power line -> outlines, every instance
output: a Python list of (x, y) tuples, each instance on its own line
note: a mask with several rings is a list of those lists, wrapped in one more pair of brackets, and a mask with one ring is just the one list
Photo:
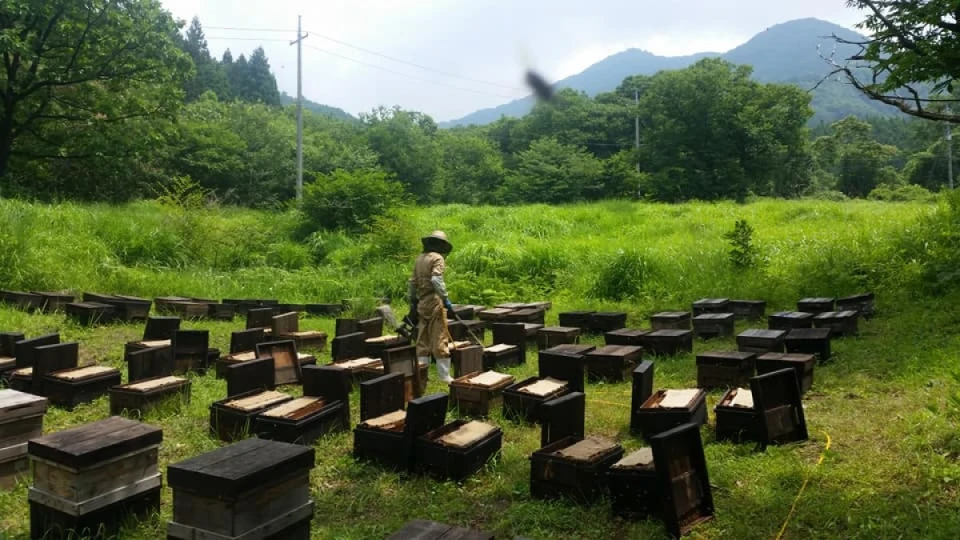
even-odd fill
[(270, 38), (237, 37), (223, 37), (219, 36), (209, 37), (205, 36), (204, 39), (207, 40), (225, 40), (248, 41), (273, 42), (288, 42), (288, 39)]
[(264, 32), (287, 33), (295, 33), (298, 31), (294, 29), (277, 29), (255, 28), (226, 27), (210, 26), (204, 26), (203, 29), (224, 30), (234, 31), (257, 32)]

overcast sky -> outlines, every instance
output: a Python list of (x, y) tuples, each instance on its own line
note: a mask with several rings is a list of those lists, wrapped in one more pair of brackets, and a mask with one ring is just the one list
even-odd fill
[[(199, 16), (212, 53), (218, 57), (229, 47), (235, 57), (263, 45), (281, 90), (296, 96), (296, 47), (288, 45), (296, 36), (297, 15), (302, 15), (304, 31), (311, 32), (303, 47), (303, 96), (357, 114), (381, 105), (397, 106), (426, 112), (439, 121), (458, 118), (480, 108), (491, 107), (527, 94), (521, 79), (529, 62), (554, 81), (570, 76), (616, 52), (632, 47), (671, 57), (705, 51), (726, 52), (774, 24), (811, 16), (852, 28), (863, 17), (840, 0), (326, 0), (319, 1), (263, 0), (160, 0), (176, 18), (187, 20)], [(357, 48), (379, 53), (435, 70), (430, 71), (366, 52)], [(285, 32), (222, 29), (216, 27), (277, 30)]]

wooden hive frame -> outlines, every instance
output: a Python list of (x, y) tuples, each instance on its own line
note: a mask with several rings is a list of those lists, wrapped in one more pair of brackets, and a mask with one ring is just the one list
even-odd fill
[[(256, 355), (259, 357), (271, 357), (274, 359), (275, 373), (275, 385), (295, 384), (299, 384), (301, 380), (301, 375), (302, 361), (298, 353), (296, 345), (293, 340), (283, 340), (260, 343), (256, 345)], [(314, 358), (312, 363), (316, 363)]]

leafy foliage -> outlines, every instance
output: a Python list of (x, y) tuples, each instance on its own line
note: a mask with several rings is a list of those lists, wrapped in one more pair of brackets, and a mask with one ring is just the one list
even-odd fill
[(736, 222), (733, 230), (727, 232), (724, 236), (731, 246), (729, 254), (730, 261), (736, 268), (745, 269), (754, 267), (757, 263), (759, 252), (758, 248), (754, 245), (753, 240), (754, 230), (748, 221), (741, 219)]
[(390, 179), (386, 172), (371, 170), (350, 172), (338, 170), (330, 174), (318, 175), (314, 181), (305, 185), (302, 209), (310, 226), (323, 229), (342, 229), (352, 231), (361, 231), (377, 223), (377, 218), (384, 216), (402, 206), (405, 200), (402, 184)]

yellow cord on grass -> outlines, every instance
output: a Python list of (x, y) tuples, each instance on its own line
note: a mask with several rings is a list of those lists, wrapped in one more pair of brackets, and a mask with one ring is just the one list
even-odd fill
[[(780, 540), (782, 537), (796, 509), (798, 503), (806, 488), (811, 476), (808, 473), (795, 499), (794, 500), (789, 513), (780, 530), (776, 537), (776, 540)], [(830, 435), (825, 431), (821, 432), (826, 436), (826, 447), (820, 455), (816, 465), (817, 467), (824, 461), (826, 453), (830, 448), (832, 441)]]

